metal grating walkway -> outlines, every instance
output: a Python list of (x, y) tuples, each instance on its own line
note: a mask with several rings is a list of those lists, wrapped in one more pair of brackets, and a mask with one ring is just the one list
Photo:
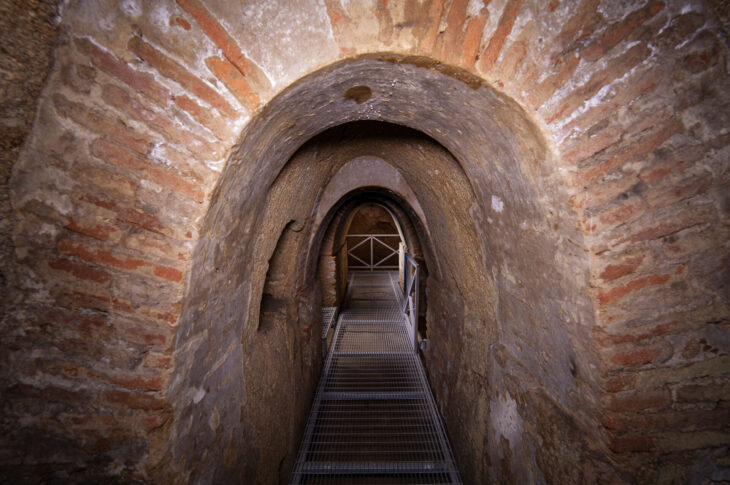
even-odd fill
[(290, 480), (290, 484), (452, 484), (461, 482), (448, 441), (421, 363), (415, 352), (401, 304), (397, 272), (353, 272), (342, 312), (339, 318)]

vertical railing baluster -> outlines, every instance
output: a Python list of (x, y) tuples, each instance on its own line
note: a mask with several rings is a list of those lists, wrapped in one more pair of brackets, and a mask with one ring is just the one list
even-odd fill
[(374, 245), (373, 239), (373, 235), (369, 236), (370, 244), (370, 271), (372, 271), (374, 270), (374, 266), (373, 264), (374, 260), (373, 253), (373, 243)]

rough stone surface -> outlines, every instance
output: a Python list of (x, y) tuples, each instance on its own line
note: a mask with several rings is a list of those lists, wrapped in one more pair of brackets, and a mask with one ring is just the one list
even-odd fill
[(11, 264), (14, 250), (12, 241), (13, 225), (9, 186), (12, 168), (18, 157), (21, 147), (32, 127), (38, 98), (53, 64), (53, 53), (58, 35), (58, 26), (56, 20), (58, 13), (58, 0), (48, 1), (34, 1), (21, 3), (8, 1), (0, 2), (0, 30), (2, 34), (2, 44), (0, 50), (0, 145), (0, 293), (4, 295), (0, 302), (0, 318), (11, 304)]
[[(395, 2), (350, 0), (229, 2), (221, 0), (102, 1), (70, 0), (62, 3), (57, 26), (54, 2), (3, 2), (0, 240), (3, 282), (0, 366), (2, 481), (124, 481), (277, 482), (287, 471), (319, 367), (316, 328), (319, 301), (334, 293), (317, 283), (320, 248), (329, 248), (357, 205), (378, 198), (400, 217), (428, 271), (426, 320), (431, 347), (423, 356), (467, 482), (697, 482), (728, 480), (728, 324), (730, 317), (728, 222), (729, 93), (726, 7), (721, 2), (572, 0), (567, 2), (406, 0)], [(359, 156), (378, 157), (403, 176), (391, 186), (321, 201), (338, 169)], [(278, 436), (271, 425), (279, 414), (288, 416)]]

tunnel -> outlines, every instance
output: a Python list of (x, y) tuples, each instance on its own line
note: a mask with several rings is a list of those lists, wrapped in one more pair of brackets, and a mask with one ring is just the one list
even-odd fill
[[(595, 366), (585, 349), (592, 320), (588, 302), (577, 298), (587, 281), (587, 264), (578, 232), (570, 244), (559, 239), (572, 225), (565, 196), (558, 191), (545, 192), (553, 176), (544, 169), (551, 155), (541, 134), (518, 106), (465, 73), (422, 65), (424, 60), (368, 57), (336, 64), (303, 79), (269, 103), (265, 114), (247, 130), (215, 194), (192, 262), (200, 276), (191, 281), (176, 343), (176, 366), (169, 391), (179, 426), (173, 429), (173, 456), (185, 463), (211, 445), (236, 451), (235, 466), (217, 471), (264, 482), (282, 481), (288, 476), (321, 364), (318, 334), (322, 292), (317, 271), (325, 239), (338, 239), (335, 223), (367, 200), (383, 204), (401, 216), (416, 256), (425, 262), (429, 350), (422, 356), (463, 473), (473, 484), (486, 480), (488, 464), (510, 460), (549, 460), (529, 437), (545, 433), (546, 423), (569, 419), (586, 434), (574, 436), (576, 452), (596, 429), (591, 410), (595, 404)], [(203, 417), (214, 410), (218, 423), (214, 430)], [(513, 440), (494, 444), (498, 432)], [(555, 264), (570, 259), (569, 272)], [(188, 397), (205, 392), (198, 403)], [(544, 392), (534, 393), (538, 381)], [(198, 459), (195, 470), (205, 470)]]
[[(344, 335), (359, 308), (384, 300), (390, 316), (408, 328), (408, 363), (426, 386), (406, 399), (427, 399), (450, 459), (417, 466), (448, 466), (449, 483), (719, 483), (730, 480), (730, 396), (728, 167), (730, 111), (727, 5), (717, 0), (390, 0), (158, 0), (36, 0), (0, 4), (0, 423), (0, 483), (286, 483), (335, 465), (321, 461), (300, 472), (309, 426)], [(361, 371), (388, 373), (407, 358), (399, 351)], [(370, 483), (361, 470), (343, 482)], [(418, 283), (413, 307), (403, 288)], [(384, 403), (360, 405), (363, 416)]]

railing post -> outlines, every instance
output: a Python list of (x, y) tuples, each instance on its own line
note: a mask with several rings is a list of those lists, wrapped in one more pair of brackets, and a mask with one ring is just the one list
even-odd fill
[(401, 241), (399, 244), (398, 252), (399, 258), (398, 262), (399, 272), (399, 285), (401, 289), (405, 289), (405, 281), (404, 277), (405, 275), (404, 271), (405, 259), (405, 244)]
[(413, 278), (415, 278), (415, 282), (414, 302), (412, 310), (413, 314), (413, 336), (414, 352), (417, 353), (418, 349), (417, 334), (418, 336), (418, 320), (419, 316), (418, 312), (419, 304), (419, 269), (417, 265), (413, 274)]
[(374, 266), (373, 247), (374, 242), (373, 240), (373, 236), (371, 235), (369, 236), (370, 242), (370, 271), (374, 271)]
[(414, 352), (417, 352), (418, 298), (419, 300), (419, 265), (413, 258), (405, 253), (403, 266), (405, 283), (404, 292), (404, 296), (403, 311), (407, 317), (410, 326), (411, 336), (414, 348)]

